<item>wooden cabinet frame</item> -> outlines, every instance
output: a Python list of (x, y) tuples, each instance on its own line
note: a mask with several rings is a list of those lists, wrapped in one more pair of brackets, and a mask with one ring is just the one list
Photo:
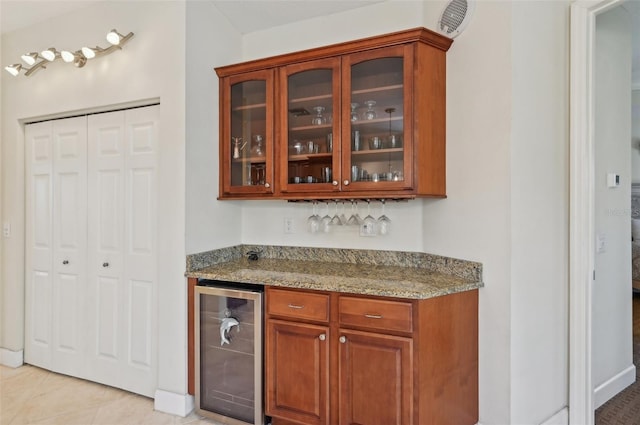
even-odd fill
[[(452, 43), (451, 39), (424, 28), (407, 30), (223, 67), (215, 68), (220, 80), (220, 199), (276, 199), (299, 200), (326, 199), (366, 199), (371, 198), (408, 199), (418, 197), (446, 197), (445, 121), (446, 83), (446, 52)], [(350, 65), (373, 58), (379, 58), (386, 54), (399, 55), (404, 58), (403, 109), (404, 114), (403, 149), (388, 155), (402, 153), (404, 173), (403, 179), (380, 183), (365, 181), (350, 185), (350, 128), (349, 121), (350, 107)], [(302, 70), (328, 66), (334, 68), (333, 101), (334, 121), (333, 125), (334, 149), (330, 159), (334, 177), (332, 182), (298, 185), (294, 187), (288, 176), (288, 130), (287, 126), (288, 100), (286, 94), (286, 75)], [(273, 84), (270, 89), (279, 94), (268, 98), (273, 136), (267, 164), (269, 184), (262, 187), (254, 185), (230, 186), (231, 148), (229, 97), (230, 85), (251, 75), (272, 72), (268, 78)]]

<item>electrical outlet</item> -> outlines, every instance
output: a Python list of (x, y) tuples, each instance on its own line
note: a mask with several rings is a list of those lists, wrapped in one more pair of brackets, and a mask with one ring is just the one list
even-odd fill
[(10, 238), (11, 236), (11, 226), (10, 222), (4, 222), (3, 225), (3, 236), (6, 238)]
[(291, 234), (295, 233), (295, 223), (294, 219), (290, 217), (286, 217), (284, 220), (284, 233), (287, 234)]

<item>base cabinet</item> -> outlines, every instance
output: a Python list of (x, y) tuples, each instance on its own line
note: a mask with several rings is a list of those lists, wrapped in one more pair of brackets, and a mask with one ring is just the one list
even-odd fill
[(287, 418), (309, 425), (328, 423), (328, 364), (329, 354), (327, 337), (329, 332), (327, 327), (276, 320), (270, 320), (267, 325), (266, 336), (266, 343), (269, 348), (270, 355), (266, 357), (266, 373), (267, 411), (273, 415)]
[(340, 406), (340, 424), (412, 424), (413, 389), (412, 368), (412, 340), (409, 338), (365, 332), (352, 331), (341, 329), (340, 334), (339, 386)]
[(423, 300), (410, 300), (297, 290), (266, 288), (266, 331), (265, 348), (266, 414), (272, 417), (274, 425), (302, 424), (379, 425), (470, 425), (478, 422), (478, 359), (477, 290)]

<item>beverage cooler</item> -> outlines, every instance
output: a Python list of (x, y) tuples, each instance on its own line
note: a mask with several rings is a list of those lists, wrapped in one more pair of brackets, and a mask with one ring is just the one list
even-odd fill
[(228, 425), (264, 425), (263, 401), (263, 334), (262, 323), (263, 287), (258, 285), (247, 285), (201, 279), (195, 289), (195, 324), (196, 410), (198, 414)]

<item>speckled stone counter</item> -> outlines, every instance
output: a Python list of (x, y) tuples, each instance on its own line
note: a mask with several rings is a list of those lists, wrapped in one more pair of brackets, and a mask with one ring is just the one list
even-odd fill
[[(247, 283), (358, 294), (417, 299), (423, 299), (476, 289), (482, 287), (482, 267), (479, 263), (422, 253), (413, 252), (357, 250), (325, 248), (241, 245), (188, 256), (186, 277), (190, 277)], [(250, 251), (259, 252), (259, 260), (249, 261), (245, 255)]]

